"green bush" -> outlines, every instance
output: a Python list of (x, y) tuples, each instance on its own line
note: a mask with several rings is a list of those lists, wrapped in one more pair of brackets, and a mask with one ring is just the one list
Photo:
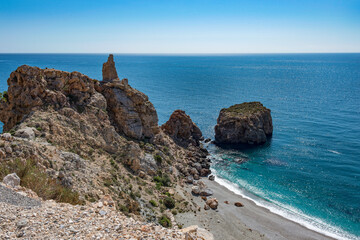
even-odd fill
[(149, 202), (152, 206), (157, 207), (158, 205), (156, 201), (154, 200), (150, 200)]
[(169, 187), (171, 186), (171, 182), (170, 177), (166, 174), (162, 175), (164, 176), (156, 176), (154, 177), (154, 181), (161, 186)]
[(158, 154), (157, 153), (154, 157), (155, 160), (158, 165), (161, 165), (162, 161), (162, 157)]
[(158, 222), (160, 222), (158, 223), (164, 227), (169, 228), (173, 227), (172, 226), (170, 219), (166, 216), (164, 215), (160, 217)]
[(175, 206), (175, 201), (174, 199), (170, 197), (166, 197), (163, 202), (165, 206), (166, 207), (170, 209), (174, 208)]

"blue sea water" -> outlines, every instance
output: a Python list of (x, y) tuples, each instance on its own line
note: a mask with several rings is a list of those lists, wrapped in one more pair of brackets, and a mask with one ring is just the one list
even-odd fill
[[(274, 133), (271, 141), (262, 147), (246, 150), (223, 150), (212, 145), (208, 146), (213, 158), (212, 168), (216, 173), (220, 182), (238, 193), (250, 198), (258, 204), (308, 227), (336, 238), (360, 239), (360, 54), (256, 54), (252, 55), (216, 55), (212, 56), (180, 55), (114, 55), (119, 77), (129, 79), (130, 85), (147, 94), (157, 109), (160, 124), (164, 123), (175, 109), (184, 109), (201, 129), (206, 137), (214, 138), (213, 130), (220, 109), (243, 101), (259, 101), (272, 110)], [(103, 54), (0, 54), (0, 92), (7, 89), (6, 81), (12, 71), (22, 64), (71, 71), (78, 71), (96, 79), (101, 79), (102, 64), (108, 57)]]

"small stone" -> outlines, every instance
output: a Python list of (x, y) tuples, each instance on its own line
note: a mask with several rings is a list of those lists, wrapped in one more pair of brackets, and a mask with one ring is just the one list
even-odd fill
[(103, 207), (103, 203), (101, 202), (100, 201), (97, 205), (97, 208), (102, 208)]
[(99, 214), (103, 216), (107, 214), (107, 212), (103, 210), (101, 210), (100, 209)]
[(235, 202), (234, 205), (237, 207), (243, 207), (244, 205), (243, 204), (239, 202)]
[(225, 204), (229, 204), (229, 201), (224, 201)]
[(215, 176), (213, 175), (211, 175), (207, 178), (211, 181), (214, 181), (215, 180)]
[(25, 227), (28, 223), (27, 219), (22, 219), (16, 223), (17, 228), (21, 229), (21, 228)]

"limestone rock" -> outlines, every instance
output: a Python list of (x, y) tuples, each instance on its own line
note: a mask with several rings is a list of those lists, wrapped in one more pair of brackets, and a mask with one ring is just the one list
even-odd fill
[(162, 130), (172, 138), (175, 142), (184, 147), (186, 147), (190, 144), (195, 145), (193, 146), (198, 146), (201, 139), (203, 138), (202, 133), (195, 123), (191, 119), (184, 111), (180, 110), (175, 110), (172, 114), (167, 122), (161, 126)]
[(132, 138), (140, 140), (153, 138), (155, 134), (159, 132), (158, 125), (158, 118), (157, 113), (153, 105), (145, 94), (131, 87), (128, 83), (127, 79), (123, 79), (122, 81), (106, 82), (102, 82), (99, 90), (103, 94), (107, 101), (107, 110), (113, 124), (118, 132)]
[(20, 179), (17, 175), (16, 173), (11, 173), (13, 174), (8, 174), (8, 175), (4, 177), (3, 182), (5, 184), (14, 188), (18, 186), (20, 186)]
[(31, 140), (35, 139), (35, 136), (34, 129), (29, 127), (25, 127), (27, 128), (17, 130), (14, 135), (17, 137), (24, 138)]
[(270, 110), (266, 108), (259, 102), (245, 102), (245, 103), (234, 105), (228, 108), (221, 109), (215, 128), (215, 142), (218, 144), (232, 145), (245, 144), (253, 145), (254, 144), (262, 144), (266, 142), (268, 137), (272, 136), (273, 128)]
[(103, 77), (103, 81), (109, 81), (114, 79), (118, 79), (117, 70), (116, 72), (115, 63), (113, 58), (113, 54), (110, 54), (107, 61), (103, 64), (102, 73)]

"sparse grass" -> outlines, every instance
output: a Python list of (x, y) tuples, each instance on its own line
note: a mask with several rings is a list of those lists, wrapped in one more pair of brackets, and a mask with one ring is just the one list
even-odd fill
[(58, 202), (63, 202), (73, 204), (83, 204), (84, 202), (79, 199), (79, 194), (75, 192), (70, 189), (63, 186), (55, 179), (50, 178), (47, 173), (39, 169), (36, 164), (35, 160), (27, 160), (25, 163), (18, 159), (17, 159), (12, 162), (2, 163), (0, 166), (0, 178), (3, 179), (6, 175), (14, 172), (20, 177), (21, 181), (21, 186), (28, 188), (34, 191), (37, 195), (45, 200), (53, 199)]
[(242, 114), (246, 115), (267, 110), (260, 102), (244, 102), (244, 103), (231, 106), (232, 107), (222, 109), (221, 111), (230, 112), (228, 113)]

